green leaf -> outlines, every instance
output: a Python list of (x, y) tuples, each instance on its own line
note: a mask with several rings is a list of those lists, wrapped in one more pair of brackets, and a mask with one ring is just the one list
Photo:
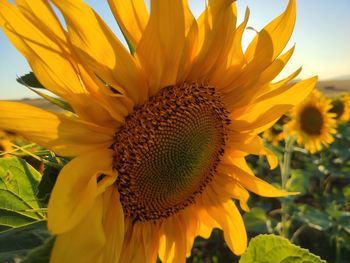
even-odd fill
[(55, 241), (55, 237), (50, 237), (45, 241), (43, 245), (40, 246), (29, 252), (27, 256), (20, 262), (22, 263), (48, 263), (50, 259), (51, 252)]
[(65, 164), (69, 162), (69, 160), (65, 158), (51, 157), (50, 158), (46, 160), (52, 164), (57, 164), (57, 166), (56, 167), (52, 165), (46, 165), (43, 174), (42, 178), (38, 187), (38, 191), (37, 196), (41, 202), (45, 205), (48, 204), (49, 199), (53, 188), (55, 184), (58, 174)]
[(125, 39), (128, 46), (129, 50), (132, 55), (134, 55), (135, 51), (135, 46), (132, 42), (127, 36), (120, 25), (118, 21), (117, 22), (117, 23), (122, 34), (124, 38)]
[(16, 227), (40, 220), (44, 219), (45, 215), (42, 213), (39, 201), (36, 196), (37, 188), (42, 175), (23, 160), (18, 158), (7, 158), (5, 159), (0, 159), (0, 231)]
[(33, 72), (30, 72), (27, 74), (17, 78), (16, 81), (25, 86), (30, 87), (36, 88), (45, 89), (45, 88), (39, 81), (36, 77)]
[(50, 236), (47, 230), (46, 221), (40, 221), (12, 229), (0, 233), (0, 262), (15, 262), (16, 259), (21, 258), (27, 254), (30, 250), (43, 244)]
[(305, 263), (327, 263), (319, 257), (311, 253), (306, 249), (304, 249), (292, 244), (286, 239), (279, 236), (273, 235), (259, 235), (251, 240), (247, 250), (238, 263)]
[(303, 195), (309, 192), (310, 184), (310, 177), (308, 172), (300, 169), (292, 169), (291, 172), (290, 177), (287, 182), (287, 186), (288, 191), (294, 192), (298, 192)]
[(56, 105), (61, 108), (68, 111), (73, 112), (74, 112), (74, 110), (70, 104), (65, 101), (58, 98), (53, 97), (48, 95), (44, 93), (29, 87), (28, 87), (29, 89), (37, 94), (46, 100), (55, 105)]
[(332, 222), (326, 213), (325, 213), (310, 206), (306, 205), (302, 206), (299, 206), (299, 210), (298, 217), (299, 220), (305, 223), (310, 227), (320, 231), (325, 231), (332, 227)]
[(16, 79), (19, 83), (25, 86), (46, 100), (55, 105), (65, 110), (72, 112), (74, 112), (74, 111), (70, 104), (63, 100), (48, 95), (33, 88), (42, 89), (46, 89), (39, 81), (36, 77), (33, 72), (31, 72), (27, 74)]
[(349, 185), (345, 187), (344, 186), (343, 191), (344, 197), (346, 198), (346, 202), (350, 203), (350, 185)]

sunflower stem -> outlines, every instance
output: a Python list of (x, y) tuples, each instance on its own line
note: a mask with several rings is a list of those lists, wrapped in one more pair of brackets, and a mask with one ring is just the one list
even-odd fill
[[(280, 163), (281, 169), (281, 180), (282, 188), (284, 191), (288, 191), (287, 187), (287, 183), (290, 175), (291, 165), (291, 161), (294, 143), (295, 139), (292, 137), (287, 137), (285, 141), (285, 149), (282, 162)], [(288, 238), (289, 234), (289, 226), (287, 210), (287, 202), (289, 201), (284, 198), (282, 198), (281, 203), (281, 221), (282, 226), (281, 235), (286, 238)]]

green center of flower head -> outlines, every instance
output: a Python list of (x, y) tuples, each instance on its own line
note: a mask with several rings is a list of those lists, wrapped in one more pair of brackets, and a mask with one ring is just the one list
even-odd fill
[(344, 104), (342, 101), (338, 100), (334, 100), (333, 102), (332, 100), (332, 107), (330, 111), (331, 113), (335, 113), (336, 115), (336, 119), (339, 119), (343, 114), (345, 109)]
[(115, 151), (114, 166), (118, 173), (117, 185), (123, 209), (126, 215), (141, 221), (165, 218), (183, 209), (195, 201), (195, 197), (202, 193), (207, 184), (211, 181), (216, 172), (217, 166), (223, 153), (229, 124), (228, 113), (215, 89), (206, 85), (186, 84), (163, 88), (158, 94), (151, 98), (143, 105), (135, 109), (133, 113), (126, 118), (126, 122), (116, 134), (113, 146)]
[(322, 114), (318, 108), (311, 106), (309, 106), (304, 108), (300, 115), (300, 121), (301, 129), (306, 133), (310, 135), (320, 135), (322, 131), (323, 125), (324, 123)]

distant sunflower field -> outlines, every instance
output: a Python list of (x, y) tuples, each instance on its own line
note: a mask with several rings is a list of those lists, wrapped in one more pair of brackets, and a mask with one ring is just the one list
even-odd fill
[[(318, 76), (298, 80), (301, 67), (283, 78), (277, 78), (293, 55), (295, 46), (285, 50), (296, 23), (296, 0), (289, 0), (283, 12), (259, 31), (248, 25), (250, 10), (238, 21), (236, 0), (209, 0), (198, 17), (194, 16), (187, 0), (152, 0), (108, 1), (109, 7), (124, 38), (125, 45), (96, 12), (83, 0), (37, 0), (0, 1), (0, 26), (7, 38), (28, 61), (32, 72), (17, 78), (18, 82), (57, 108), (49, 108), (22, 102), (0, 100), (0, 263), (182, 263), (186, 262), (197, 263), (348, 263), (350, 258), (350, 95), (345, 93), (331, 99), (316, 89)], [(242, 45), (245, 29), (253, 30), (254, 37), (245, 49)]]

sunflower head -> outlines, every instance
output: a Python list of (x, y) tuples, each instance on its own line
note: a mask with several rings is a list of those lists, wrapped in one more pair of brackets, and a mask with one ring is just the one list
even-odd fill
[[(296, 13), (296, 0), (290, 0), (286, 10), (262, 29), (243, 52), (241, 42), (249, 17), (248, 9), (242, 23), (237, 24), (237, 10), (235, 1), (210, 0), (198, 20), (193, 16), (186, 0), (150, 0), (150, 12), (144, 0), (108, 1), (117, 22), (128, 41), (129, 50), (124, 46), (93, 9), (81, 0), (17, 1), (15, 5), (7, 1), (0, 1), (0, 23), (6, 35), (28, 60), (39, 82), (70, 105), (75, 112), (70, 115), (50, 112), (27, 105), (13, 102), (0, 102), (0, 127), (16, 132), (62, 156), (74, 157), (61, 171), (51, 195), (48, 210), (48, 228), (57, 236), (51, 256), (51, 262), (93, 262), (120, 263), (129, 262), (154, 263), (158, 254), (163, 262), (184, 263), (196, 236), (209, 237), (213, 227), (223, 228), (226, 243), (235, 254), (241, 255), (246, 249), (247, 239), (243, 220), (233, 200), (237, 200), (243, 210), (248, 210), (248, 190), (263, 196), (272, 197), (289, 195), (254, 176), (245, 159), (249, 154), (265, 155), (273, 168), (277, 165), (276, 157), (265, 147), (259, 135), (274, 124), (285, 113), (304, 99), (314, 88), (317, 77), (298, 82), (292, 82), (300, 70), (277, 82), (273, 81), (293, 54), (294, 47), (282, 54), (294, 28)], [(65, 20), (64, 25), (56, 18), (53, 6), (60, 12)]]
[[(136, 108), (126, 119), (125, 124), (116, 132), (113, 147), (115, 151), (114, 167), (118, 173), (117, 186), (120, 193), (120, 199), (126, 215), (138, 220), (154, 220), (171, 216), (194, 202), (196, 197), (202, 193), (206, 186), (213, 178), (217, 171), (217, 167), (224, 152), (230, 122), (229, 115), (219, 95), (214, 88), (207, 85), (189, 84), (184, 83), (180, 86), (170, 86), (163, 89), (156, 96), (150, 97), (146, 103)], [(167, 171), (171, 166), (171, 172)]]
[(332, 100), (332, 107), (330, 111), (331, 112), (336, 114), (336, 117), (335, 117), (339, 123), (344, 123), (350, 120), (350, 95), (346, 93), (342, 94), (339, 97)]
[(332, 107), (331, 100), (323, 96), (320, 92), (315, 90), (305, 101), (293, 109), (291, 116), (292, 116), (292, 121), (285, 125), (289, 135), (295, 135), (299, 144), (304, 145), (304, 147), (312, 153), (314, 153), (322, 149), (322, 145), (327, 146), (334, 141), (332, 134), (336, 133), (335, 126), (336, 128), (335, 114), (329, 111)]

